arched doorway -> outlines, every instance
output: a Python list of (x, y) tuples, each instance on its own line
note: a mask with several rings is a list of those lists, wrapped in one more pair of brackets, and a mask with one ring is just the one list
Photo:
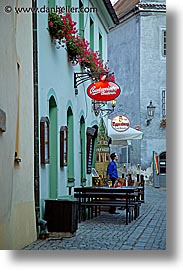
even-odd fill
[(74, 187), (74, 180), (75, 182), (74, 175), (74, 128), (73, 113), (71, 107), (69, 107), (67, 113), (67, 118), (68, 136), (68, 158), (67, 162), (68, 164), (68, 168), (67, 172), (68, 180), (67, 186), (69, 187), (69, 195), (71, 195), (71, 188)]
[(49, 175), (49, 186), (50, 198), (54, 199), (57, 198), (57, 194), (58, 174), (58, 161), (57, 134), (57, 106), (55, 100), (53, 96), (52, 95), (49, 101), (49, 109), (50, 129), (50, 156)]

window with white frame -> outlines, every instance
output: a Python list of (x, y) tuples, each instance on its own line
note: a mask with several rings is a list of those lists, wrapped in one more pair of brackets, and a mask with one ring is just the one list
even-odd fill
[(166, 91), (164, 88), (161, 92), (161, 113), (162, 117), (166, 117)]

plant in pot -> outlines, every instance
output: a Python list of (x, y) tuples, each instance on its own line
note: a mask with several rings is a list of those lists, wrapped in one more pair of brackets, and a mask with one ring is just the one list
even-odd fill
[(160, 122), (160, 127), (165, 128), (166, 128), (166, 117), (163, 117)]
[(68, 13), (65, 15), (60, 14), (56, 13), (50, 13), (48, 16), (48, 30), (53, 41), (57, 40), (59, 43), (60, 44), (62, 45), (62, 41), (67, 37), (65, 36), (70, 36), (74, 35), (78, 32), (75, 26), (76, 26), (76, 22), (72, 21), (72, 19), (69, 13)]
[(65, 48), (68, 54), (68, 59), (73, 66), (79, 63), (83, 69), (86, 69), (96, 73), (103, 72), (107, 72), (109, 71), (108, 67), (100, 57), (99, 51), (94, 52), (89, 46), (89, 42), (85, 38), (81, 38), (78, 34), (78, 30), (76, 28), (76, 22), (72, 21), (72, 18), (68, 12), (65, 16), (61, 13), (50, 13), (48, 17), (48, 30), (52, 39), (56, 45), (57, 41), (61, 46)]

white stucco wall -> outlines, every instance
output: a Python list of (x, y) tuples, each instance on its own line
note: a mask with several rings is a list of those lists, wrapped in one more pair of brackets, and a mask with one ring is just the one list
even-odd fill
[[(33, 146), (33, 135), (34, 131), (33, 126), (34, 121), (33, 112), (33, 85), (32, 32), (32, 13), (16, 15), (14, 11), (16, 4), (23, 7), (31, 7), (32, 1), (28, 0), (24, 1), (11, 1), (12, 12), (8, 13), (4, 13), (4, 8), (8, 3), (3, 0), (0, 4), (0, 31), (1, 35), (0, 46), (0, 58), (1, 62), (0, 69), (0, 107), (6, 114), (6, 132), (0, 133), (0, 225), (0, 249), (19, 249), (36, 239), (34, 199), (33, 189), (34, 187), (33, 159), (34, 155)], [(16, 166), (14, 162), (14, 158), (16, 145), (16, 135), (18, 108), (18, 93), (20, 94), (19, 139), (19, 155), (22, 161)], [(18, 75), (17, 62), (20, 66), (20, 80), (18, 83)]]

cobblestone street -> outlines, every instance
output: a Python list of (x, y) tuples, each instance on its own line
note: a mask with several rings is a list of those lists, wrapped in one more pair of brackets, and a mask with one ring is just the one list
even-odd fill
[(74, 237), (59, 239), (54, 239), (38, 240), (23, 249), (28, 250), (166, 250), (166, 188), (155, 188), (146, 184), (145, 189), (145, 203), (143, 203), (140, 209), (140, 214), (139, 218), (128, 225), (125, 225), (125, 213), (121, 210), (117, 210), (120, 214), (110, 214), (107, 212), (102, 212), (101, 215), (90, 220), (79, 223), (78, 228)]

